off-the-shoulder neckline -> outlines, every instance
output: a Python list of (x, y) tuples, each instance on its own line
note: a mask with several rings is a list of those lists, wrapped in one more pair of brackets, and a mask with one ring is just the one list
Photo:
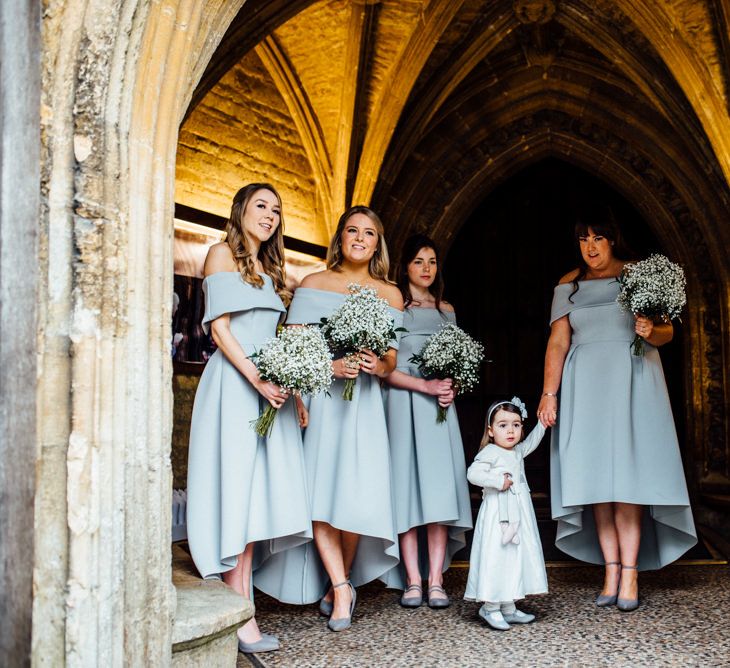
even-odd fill
[[(600, 282), (601, 281), (617, 281), (619, 277), (615, 276), (613, 277), (605, 277), (593, 279), (585, 279), (578, 281), (579, 284)], [(569, 281), (565, 283), (559, 283), (556, 287), (568, 286), (572, 286), (574, 282), (573, 281)]]
[[(219, 271), (204, 277), (204, 281), (205, 280), (214, 276), (222, 274), (231, 274), (241, 276), (240, 272), (236, 271)], [(256, 272), (260, 277), (271, 279), (269, 275), (264, 272)]]
[(434, 307), (430, 307), (412, 306), (410, 305), (404, 309), (407, 310), (413, 310), (430, 311), (439, 312), (440, 314), (449, 313), (454, 313), (454, 311), (450, 311), (445, 309), (439, 310)]
[[(330, 290), (326, 290), (319, 288), (315, 288), (305, 287), (299, 286), (295, 291), (295, 296), (298, 291), (302, 290), (306, 290), (334, 295), (343, 297), (347, 297), (350, 293), (344, 293), (336, 291)], [(388, 306), (395, 311), (402, 313), (405, 312), (394, 307), (389, 303)], [(380, 297), (381, 299), (385, 299), (384, 297)]]

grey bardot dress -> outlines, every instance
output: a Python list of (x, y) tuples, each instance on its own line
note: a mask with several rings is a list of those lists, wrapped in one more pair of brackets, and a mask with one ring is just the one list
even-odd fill
[[(472, 528), (471, 509), (463, 447), (455, 406), (449, 407), (446, 421), (440, 424), (436, 422), (438, 407), (437, 397), (386, 385), (384, 395), (393, 474), (397, 534), (405, 533), (412, 528), (434, 523), (448, 525), (448, 541), (443, 570), (448, 569), (453, 555), (465, 545), (465, 532)], [(456, 323), (454, 312), (441, 312), (433, 308), (409, 308), (405, 310), (403, 327), (407, 330), (401, 336), (396, 369), (404, 373), (421, 378), (422, 374), (416, 365), (409, 361), (411, 356), (419, 352), (429, 337), (447, 323)], [(403, 589), (406, 583), (404, 566), (400, 564), (381, 578), (388, 586)], [(428, 553), (425, 531), (419, 535), (419, 562), (422, 574), (428, 574)]]
[[(310, 540), (312, 536), (300, 432), (294, 401), (289, 400), (280, 408), (269, 438), (258, 437), (251, 425), (265, 405), (263, 398), (218, 349), (207, 363), (197, 389), (192, 416), (188, 462), (187, 531), (191, 554), (202, 578), (215, 577), (235, 566), (237, 557), (249, 543), (256, 543), (253, 568), (258, 570), (270, 555)], [(225, 314), (230, 314), (230, 330), (248, 356), (275, 334), (278, 321), (285, 309), (268, 276), (263, 275), (264, 287), (258, 288), (244, 282), (238, 272), (220, 272), (204, 279), (205, 307), (203, 326), (207, 332), (210, 322)], [(277, 581), (273, 590), (256, 582), (256, 572), (253, 579), (258, 587), (274, 596), (279, 594)]]
[[(336, 528), (361, 535), (350, 575), (353, 585), (358, 586), (378, 578), (398, 563), (399, 555), (393, 509), (389, 446), (380, 384), (377, 378), (361, 372), (357, 378), (352, 401), (342, 399), (344, 380), (336, 378), (329, 390), (329, 395), (322, 393), (312, 396), (309, 402), (309, 424), (304, 433), (304, 454), (313, 520), (327, 523)], [(311, 603), (317, 601), (326, 591), (329, 581), (314, 543), (309, 543), (275, 556), (272, 560), (285, 582), (287, 592), (294, 594), (282, 601), (290, 603)], [(319, 324), (322, 317), (327, 317), (344, 302), (345, 294), (310, 288), (298, 288), (289, 310), (287, 324)], [(396, 327), (401, 326), (403, 313), (391, 308)], [(397, 342), (393, 340), (392, 347), (397, 349)]]
[(570, 283), (555, 287), (550, 323), (567, 315), (572, 329), (571, 345), (564, 363), (559, 400), (559, 416), (551, 438), (551, 498), (553, 519), (558, 521), (556, 544), (561, 550), (582, 561), (599, 564), (604, 563), (597, 537), (591, 504), (603, 502), (623, 502), (645, 505), (638, 565), (641, 570), (657, 569), (675, 560), (697, 542), (673, 418), (658, 350), (645, 342), (645, 356), (633, 356), (629, 347), (634, 335), (634, 316), (621, 310), (616, 301), (619, 285), (615, 278), (580, 281), (580, 289), (568, 300), (574, 286)]

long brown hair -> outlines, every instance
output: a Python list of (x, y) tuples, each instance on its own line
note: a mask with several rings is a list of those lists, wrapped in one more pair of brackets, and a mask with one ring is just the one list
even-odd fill
[(444, 287), (439, 251), (432, 239), (424, 234), (417, 233), (412, 235), (406, 240), (402, 249), (397, 267), (396, 282), (402, 294), (405, 309), (414, 301), (410, 291), (410, 284), (408, 274), (408, 266), (415, 258), (422, 249), (427, 248), (434, 252), (437, 264), (437, 271), (434, 281), (428, 289), (435, 301), (435, 307), (440, 313), (440, 306), (443, 296)]
[(284, 247), (283, 239), (284, 217), (281, 197), (273, 186), (267, 183), (251, 183), (241, 188), (233, 198), (231, 213), (225, 229), (226, 241), (232, 252), (239, 271), (244, 281), (259, 288), (263, 286), (263, 280), (257, 271), (244, 230), (243, 220), (246, 209), (254, 194), (260, 190), (269, 190), (277, 199), (280, 212), (280, 221), (273, 235), (266, 241), (261, 244), (258, 255), (265, 273), (271, 278), (276, 292), (287, 305), (291, 299), (291, 293), (287, 288), (285, 282)]
[(348, 220), (354, 215), (362, 214), (368, 217), (375, 225), (378, 236), (378, 243), (375, 251), (370, 260), (368, 269), (371, 277), (375, 279), (390, 282), (388, 276), (390, 264), (388, 251), (384, 236), (384, 226), (378, 215), (370, 208), (362, 205), (358, 205), (350, 208), (341, 215), (335, 232), (330, 242), (327, 253), (326, 264), (328, 269), (339, 271), (343, 260), (341, 236)]

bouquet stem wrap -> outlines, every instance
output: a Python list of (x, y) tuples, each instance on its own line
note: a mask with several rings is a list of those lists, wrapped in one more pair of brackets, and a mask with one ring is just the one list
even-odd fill
[(345, 381), (343, 393), (342, 397), (348, 401), (352, 401), (354, 394), (354, 389), (356, 384), (357, 378), (347, 378)]

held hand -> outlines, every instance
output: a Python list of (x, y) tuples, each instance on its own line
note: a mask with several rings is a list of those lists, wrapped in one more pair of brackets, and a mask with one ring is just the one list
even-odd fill
[(362, 371), (371, 375), (379, 376), (382, 371), (382, 361), (377, 357), (373, 351), (366, 349), (361, 351), (360, 356), (361, 362), (360, 367)]
[(308, 411), (303, 402), (300, 396), (295, 397), (296, 401), (296, 405), (298, 421), (300, 428), (306, 428), (308, 425)]
[(258, 392), (270, 403), (272, 407), (278, 410), (285, 402), (289, 396), (289, 391), (271, 382), (259, 379), (255, 386)]
[(635, 315), (635, 333), (644, 339), (648, 339), (652, 334), (654, 329), (654, 322), (650, 319), (640, 315)]
[(501, 490), (501, 491), (505, 491), (509, 489), (513, 484), (513, 481), (509, 473), (504, 473), (504, 484)]
[(446, 392), (438, 395), (438, 403), (440, 407), (444, 408), (448, 408), (453, 402), (456, 394), (455, 390), (452, 388)]
[(432, 396), (436, 396), (440, 397), (454, 392), (452, 391), (453, 381), (450, 379), (435, 379), (431, 380), (425, 381), (426, 393)]
[(557, 397), (543, 394), (540, 403), (538, 407), (537, 416), (539, 420), (544, 427), (551, 427), (555, 425), (557, 420)]
[(332, 362), (333, 375), (338, 379), (352, 379), (357, 378), (360, 368), (360, 363), (358, 354), (337, 359)]

